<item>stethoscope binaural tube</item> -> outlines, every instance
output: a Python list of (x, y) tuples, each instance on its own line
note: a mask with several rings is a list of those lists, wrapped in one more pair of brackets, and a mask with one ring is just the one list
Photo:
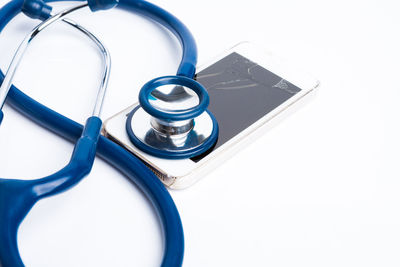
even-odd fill
[[(127, 151), (111, 141), (102, 136), (98, 139), (97, 154), (124, 174), (142, 190), (149, 199), (159, 215), (164, 231), (164, 254), (162, 266), (181, 266), (183, 260), (184, 244), (183, 231), (179, 214), (174, 203), (165, 187), (158, 179), (142, 162)], [(12, 105), (15, 109), (42, 126), (71, 141), (76, 141), (82, 133), (83, 126), (76, 122), (52, 110), (37, 102), (19, 90), (13, 85), (7, 97), (8, 103)], [(128, 10), (135, 11), (141, 10), (143, 14), (152, 15), (156, 20), (174, 31), (180, 40), (184, 47), (183, 59), (179, 69), (182, 73), (194, 73), (194, 67), (196, 63), (197, 57), (194, 41), (189, 31), (174, 17), (168, 13), (157, 7), (144, 1), (125, 0), (121, 0), (120, 7)], [(22, 0), (14, 0), (3, 7), (0, 11), (0, 33), (9, 21), (21, 11)], [(4, 78), (4, 74), (0, 72), (0, 81)], [(11, 264), (2, 266), (19, 266)], [(0, 235), (0, 243), (2, 239)]]
[[(82, 32), (92, 40), (103, 53), (104, 59), (104, 70), (93, 115), (87, 119), (85, 126), (78, 140), (76, 141), (72, 155), (68, 164), (63, 168), (57, 172), (46, 177), (32, 180), (0, 179), (0, 266), (24, 266), (19, 254), (17, 243), (17, 232), (20, 224), (31, 209), (40, 199), (60, 193), (69, 189), (81, 181), (91, 171), (96, 154), (96, 149), (102, 126), (102, 122), (99, 117), (109, 78), (109, 73), (110, 57), (107, 50), (95, 36), (79, 25), (72, 21), (66, 22)], [(33, 29), (29, 35), (24, 39), (18, 48), (11, 62), (0, 88), (0, 110), (12, 84), (13, 78), (19, 64), (22, 59), (25, 52), (31, 42), (45, 29), (52, 24), (63, 19), (63, 17), (75, 11), (88, 6), (84, 3), (68, 9), (48, 18)]]

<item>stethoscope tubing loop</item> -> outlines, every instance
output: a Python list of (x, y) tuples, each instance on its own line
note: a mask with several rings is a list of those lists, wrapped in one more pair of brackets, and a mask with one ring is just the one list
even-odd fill
[[(162, 183), (140, 160), (118, 145), (100, 135), (96, 152), (109, 163), (118, 169), (140, 188), (149, 199), (161, 220), (164, 236), (164, 254), (162, 266), (181, 266), (183, 260), (184, 244), (183, 230), (178, 211), (171, 197)], [(83, 126), (35, 101), (12, 85), (7, 98), (8, 103), (20, 112), (42, 126), (71, 141), (76, 141), (82, 133)], [(162, 9), (143, 0), (121, 0), (119, 6), (123, 9), (141, 13), (150, 17), (172, 30), (181, 42), (183, 47), (183, 56), (178, 73), (191, 78), (194, 74), (195, 64), (197, 57), (196, 45), (193, 38), (187, 28), (173, 16)], [(7, 228), (2, 229), (0, 220), (0, 230), (4, 229), (4, 234), (0, 240), (0, 264), (4, 267), (20, 267), (24, 266), (19, 256), (15, 234), (18, 226), (13, 224), (14, 231), (10, 234)], [(13, 0), (0, 9), (0, 33), (15, 15), (21, 12), (22, 0)], [(0, 82), (4, 79), (4, 75), (0, 70)], [(45, 0), (45, 2), (60, 2), (66, 0), (55, 0), (51, 1)]]

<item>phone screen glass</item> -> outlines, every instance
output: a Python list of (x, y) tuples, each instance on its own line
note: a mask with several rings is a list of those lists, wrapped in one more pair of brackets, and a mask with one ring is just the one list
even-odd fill
[(219, 135), (218, 140), (214, 147), (209, 151), (201, 155), (191, 158), (194, 162), (198, 162), (213, 150), (219, 147), (273, 110), (300, 91), (301, 89), (257, 64), (239, 54), (234, 52), (196, 74), (196, 80), (202, 84), (208, 91), (210, 98), (210, 102), (209, 109), (217, 119), (219, 126)]

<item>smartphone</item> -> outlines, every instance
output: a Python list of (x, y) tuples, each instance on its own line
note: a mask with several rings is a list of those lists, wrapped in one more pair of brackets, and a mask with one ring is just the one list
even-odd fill
[(316, 79), (300, 71), (289, 68), (283, 62), (270, 54), (261, 52), (250, 43), (243, 43), (234, 47), (198, 69), (195, 79), (206, 88), (210, 97), (210, 104), (208, 108), (215, 116), (219, 125), (219, 137), (214, 147), (201, 155), (192, 158), (175, 160), (158, 158), (145, 153), (135, 147), (129, 139), (125, 129), (126, 120), (130, 112), (140, 104), (136, 103), (113, 116), (104, 122), (103, 131), (104, 135), (137, 156), (157, 175), (166, 186), (176, 189), (181, 189), (192, 185), (211, 170), (220, 164), (240, 148), (269, 126), (281, 114), (318, 87), (319, 83)]

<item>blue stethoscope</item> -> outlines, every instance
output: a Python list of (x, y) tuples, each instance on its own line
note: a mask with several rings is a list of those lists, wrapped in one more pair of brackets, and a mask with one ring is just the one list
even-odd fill
[[(100, 135), (102, 122), (99, 116), (109, 73), (108, 66), (109, 57), (108, 52), (96, 37), (82, 27), (70, 20), (62, 18), (67, 14), (82, 7), (88, 6), (93, 11), (108, 9), (118, 5), (119, 8), (143, 14), (168, 28), (181, 42), (183, 54), (176, 76), (168, 76), (157, 78), (144, 85), (139, 96), (140, 107), (132, 110), (126, 124), (126, 129), (131, 140), (138, 148), (154, 156), (173, 159), (191, 157), (203, 153), (215, 144), (218, 134), (218, 126), (214, 117), (207, 109), (209, 101), (208, 95), (204, 87), (193, 79), (197, 60), (197, 51), (195, 42), (189, 30), (175, 17), (161, 8), (142, 0), (90, 0), (56, 15), (51, 14), (52, 8), (46, 3), (66, 0), (13, 0), (0, 9), (0, 33), (17, 14), (22, 11), (30, 17), (43, 20), (25, 41), (25, 46), (42, 30), (53, 22), (62, 19), (82, 32), (95, 42), (103, 53), (106, 64), (93, 115), (88, 118), (84, 126), (50, 109), (34, 100), (12, 85), (12, 63), (6, 76), (0, 71), (0, 80), (7, 93), (0, 93), (0, 124), (3, 118), (2, 99), (7, 97), (7, 102), (24, 115), (53, 132), (75, 143), (75, 148), (68, 165), (56, 173), (44, 178), (33, 180), (22, 180), (0, 179), (0, 267), (15, 267), (24, 266), (19, 254), (17, 243), (17, 233), (19, 225), (36, 202), (43, 198), (65, 191), (75, 185), (90, 172), (96, 155), (101, 157), (124, 174), (140, 188), (150, 200), (162, 222), (164, 237), (164, 256), (161, 266), (182, 266), (184, 250), (184, 239), (182, 226), (178, 211), (172, 199), (162, 183), (158, 179), (139, 159), (115, 143)], [(190, 108), (171, 110), (154, 105), (152, 101), (157, 88), (166, 85), (182, 86), (192, 90), (198, 97), (198, 103)], [(142, 134), (135, 130), (135, 122), (145, 120), (150, 128)], [(22, 57), (24, 48), (22, 44), (14, 58), (17, 66), (18, 57)], [(207, 125), (206, 136), (198, 133), (202, 130), (195, 128), (202, 124)], [(203, 121), (195, 122), (201, 116)]]

